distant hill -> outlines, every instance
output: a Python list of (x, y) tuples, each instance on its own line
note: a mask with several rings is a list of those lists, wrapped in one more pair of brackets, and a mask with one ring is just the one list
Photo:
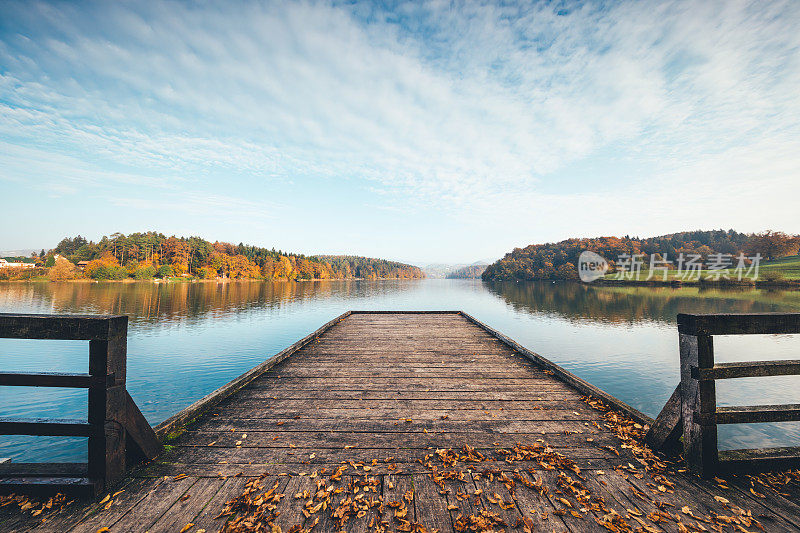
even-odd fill
[(308, 258), (312, 260), (317, 261), (331, 265), (332, 271), (347, 273), (356, 278), (369, 278), (373, 277), (382, 278), (409, 279), (426, 277), (423, 271), (418, 267), (399, 262), (358, 256), (336, 255), (316, 255)]
[(10, 250), (0, 251), (0, 257), (24, 257), (29, 258), (33, 252), (39, 254), (40, 250), (38, 249), (20, 249), (16, 250)]
[(426, 277), (431, 278), (445, 278), (449, 273), (468, 265), (464, 264), (454, 264), (437, 263), (431, 264), (422, 267)]
[(423, 267), (422, 268), (427, 278), (450, 278), (455, 280), (450, 275), (462, 269), (466, 269), (477, 266), (485, 267), (485, 266), (494, 262), (492, 259), (483, 259), (470, 264), (462, 263), (455, 264), (439, 263), (430, 264)]
[(800, 237), (772, 231), (756, 234), (747, 234), (738, 232), (732, 230), (689, 231), (648, 238), (622, 237), (575, 238), (555, 243), (537, 244), (515, 249), (500, 260), (488, 266), (482, 276), (484, 280), (578, 279), (577, 265), (579, 256), (583, 251), (590, 250), (604, 257), (612, 266), (621, 254), (643, 254), (646, 263), (654, 253), (658, 260), (674, 261), (681, 254), (687, 255), (696, 254), (705, 259), (715, 253), (736, 255), (740, 253), (751, 255), (759, 253), (766, 261), (797, 253), (800, 242)]
[(447, 279), (480, 279), (483, 273), (488, 266), (488, 264), (482, 263), (462, 267), (447, 274)]

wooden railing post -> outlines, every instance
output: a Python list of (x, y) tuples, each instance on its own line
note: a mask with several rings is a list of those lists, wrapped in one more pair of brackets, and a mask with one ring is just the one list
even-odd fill
[(88, 447), (88, 459), (89, 477), (101, 480), (106, 488), (122, 479), (126, 470), (126, 431), (124, 425), (127, 403), (126, 381), (127, 339), (127, 315), (108, 319), (108, 328), (103, 338), (91, 339), (89, 345), (89, 375), (98, 378), (99, 385), (90, 387), (88, 401), (88, 421), (92, 426), (92, 434), (89, 438)]
[(714, 367), (713, 337), (709, 334), (695, 334), (679, 333), (682, 407), (684, 457), (691, 469), (704, 477), (710, 477), (715, 473), (718, 464), (717, 429), (715, 417), (716, 405), (715, 380), (697, 380), (698, 369), (709, 369)]

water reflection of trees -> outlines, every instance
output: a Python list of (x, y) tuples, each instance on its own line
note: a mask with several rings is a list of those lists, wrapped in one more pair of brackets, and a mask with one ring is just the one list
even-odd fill
[(680, 288), (599, 286), (570, 282), (555, 282), (544, 281), (519, 283), (511, 282), (485, 282), (484, 286), (518, 311), (555, 314), (570, 319), (617, 323), (633, 323), (647, 320), (674, 324), (678, 313), (716, 313), (795, 312), (800, 310), (800, 291), (768, 291), (748, 289), (727, 289), (688, 287)]
[(144, 322), (174, 322), (180, 320), (196, 320), (212, 315), (225, 315), (245, 312), (256, 309), (272, 309), (309, 299), (348, 298), (366, 298), (407, 291), (415, 287), (414, 282), (345, 280), (338, 281), (281, 282), (241, 281), (221, 283), (200, 282), (192, 283), (153, 283), (149, 282), (105, 283), (72, 282), (66, 283), (0, 283), (0, 309), (24, 309), (28, 312), (45, 313), (127, 314), (133, 324)]

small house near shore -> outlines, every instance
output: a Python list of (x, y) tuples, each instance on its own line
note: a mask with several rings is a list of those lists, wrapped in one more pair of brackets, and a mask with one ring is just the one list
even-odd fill
[(0, 258), (0, 268), (25, 268), (23, 269), (35, 268), (35, 263), (19, 262), (8, 262), (6, 259)]

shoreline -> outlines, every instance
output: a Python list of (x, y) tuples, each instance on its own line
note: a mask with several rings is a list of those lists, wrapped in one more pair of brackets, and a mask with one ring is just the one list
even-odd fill
[(274, 279), (270, 280), (255, 278), (239, 278), (235, 279), (227, 278), (203, 279), (192, 278), (148, 279), (139, 280), (130, 278), (117, 280), (113, 279), (101, 280), (82, 278), (54, 281), (46, 278), (32, 279), (0, 280), (0, 283), (111, 283), (153, 283), (157, 284), (168, 283), (218, 283), (241, 282), (245, 281), (250, 282), (267, 282), (271, 283), (280, 282), (297, 282), (342, 281), (373, 281), (396, 280), (411, 280), (434, 279), (432, 278), (399, 278), (381, 277), (373, 280), (369, 280), (365, 278), (314, 278), (292, 279)]
[[(683, 287), (737, 288), (742, 289), (785, 289), (796, 290), (800, 289), (800, 281), (787, 280), (781, 281), (774, 281), (758, 280), (754, 281), (710, 280), (696, 280), (692, 281), (674, 280), (663, 281), (659, 280), (622, 280), (601, 279), (584, 284), (597, 284), (607, 286), (637, 286), (678, 288)], [(573, 280), (578, 282), (585, 283), (577, 280)]]
[[(616, 286), (631, 286), (661, 288), (699, 287), (733, 289), (763, 289), (800, 290), (800, 280), (768, 281), (710, 281), (702, 280), (696, 281), (670, 280), (666, 281), (656, 280), (628, 280), (600, 279), (590, 282), (585, 282), (575, 279), (552, 279), (548, 280), (490, 280), (486, 283), (533, 282), (567, 282), (585, 285)], [(363, 278), (318, 278), (296, 279), (276, 279), (270, 280), (254, 278), (240, 278), (236, 279), (226, 278), (205, 279), (191, 278), (148, 279), (140, 280), (130, 278), (118, 280), (98, 280), (82, 278), (67, 280), (53, 281), (43, 277), (35, 279), (0, 280), (0, 283), (119, 283), (150, 283), (157, 284), (180, 283), (219, 283), (243, 282), (292, 283), (338, 281), (379, 281), (402, 280), (445, 279), (449, 278), (391, 278), (383, 277), (370, 280)], [(478, 278), (467, 278), (468, 281), (485, 281)]]
[(671, 280), (666, 281), (656, 280), (626, 280), (600, 279), (589, 282), (585, 282), (578, 279), (551, 279), (541, 280), (485, 280), (486, 283), (525, 283), (529, 282), (552, 283), (574, 283), (587, 286), (595, 285), (606, 286), (633, 286), (659, 288), (672, 288), (693, 287), (727, 289), (739, 289), (746, 290), (765, 289), (800, 290), (800, 280), (768, 281), (743, 282), (733, 281), (693, 281)]

